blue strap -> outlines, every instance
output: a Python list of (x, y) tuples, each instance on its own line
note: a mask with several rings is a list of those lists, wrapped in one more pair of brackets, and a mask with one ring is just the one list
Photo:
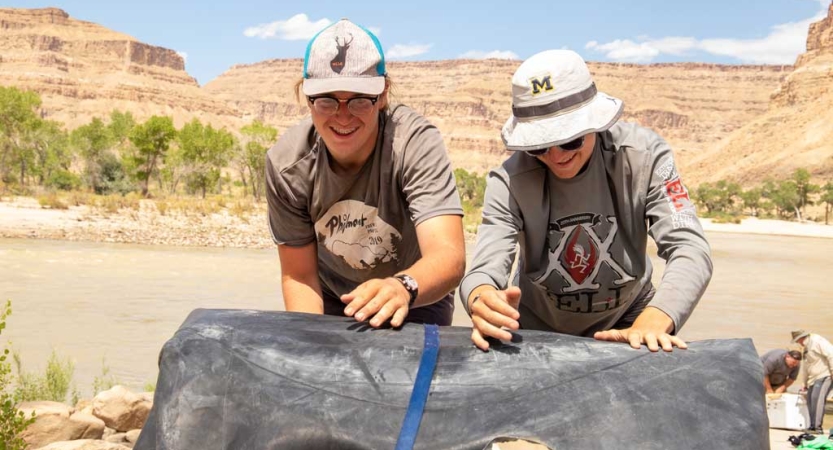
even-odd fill
[(414, 445), (429, 392), (438, 355), (439, 347), (439, 330), (437, 325), (425, 324), (424, 346), (417, 374), (409, 403), (396, 445), (395, 450), (411, 450)]

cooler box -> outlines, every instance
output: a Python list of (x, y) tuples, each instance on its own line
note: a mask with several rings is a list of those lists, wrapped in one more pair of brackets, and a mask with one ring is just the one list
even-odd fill
[(770, 428), (774, 428), (796, 430), (805, 430), (809, 425), (809, 414), (805, 399), (803, 395), (784, 393), (786, 394), (767, 395), (767, 412)]

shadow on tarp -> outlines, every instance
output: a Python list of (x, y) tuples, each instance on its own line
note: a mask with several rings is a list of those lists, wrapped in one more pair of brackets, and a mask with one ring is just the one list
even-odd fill
[[(516, 342), (497, 345), (487, 353), (472, 346), (469, 327), (441, 327), (439, 355), (414, 449), (485, 449), (498, 437), (522, 437), (558, 450), (589, 449), (709, 449), (760, 450), (769, 448), (761, 363), (750, 339), (690, 342), (688, 350), (652, 353), (645, 349), (635, 350), (626, 345), (545, 332), (519, 331)], [(374, 329), (356, 324), (353, 319), (296, 313), (234, 310), (195, 310), (162, 349), (153, 409), (134, 449), (394, 449), (423, 352), (423, 326), (410, 323), (399, 329)]]

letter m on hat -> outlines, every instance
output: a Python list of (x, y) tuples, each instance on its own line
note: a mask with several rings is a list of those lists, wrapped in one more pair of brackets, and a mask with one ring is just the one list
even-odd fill
[(538, 77), (530, 79), (532, 90), (532, 94), (538, 94), (544, 91), (549, 91), (554, 89), (551, 82), (551, 75), (547, 75), (541, 79), (537, 78)]

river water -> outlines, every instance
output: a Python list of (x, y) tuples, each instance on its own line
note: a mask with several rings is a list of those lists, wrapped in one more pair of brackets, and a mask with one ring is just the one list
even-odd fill
[[(51, 350), (74, 361), (76, 386), (82, 395), (90, 395), (94, 378), (101, 374), (105, 363), (114, 377), (131, 388), (138, 389), (156, 380), (158, 351), (194, 308), (238, 308), (268, 310), (283, 310), (277, 250), (214, 249), (38, 240), (0, 239), (0, 301), (12, 300), (13, 312), (0, 339), (12, 341), (12, 347), (21, 354), (25, 371), (42, 371)], [(833, 339), (833, 313), (829, 304), (833, 291), (833, 239), (709, 233), (715, 269), (711, 285), (680, 335), (687, 340), (722, 338), (752, 338), (759, 353), (789, 345), (790, 330), (804, 327)], [(455, 325), (471, 325), (460, 305), (455, 313)], [(656, 281), (661, 275), (663, 263), (655, 257)]]

